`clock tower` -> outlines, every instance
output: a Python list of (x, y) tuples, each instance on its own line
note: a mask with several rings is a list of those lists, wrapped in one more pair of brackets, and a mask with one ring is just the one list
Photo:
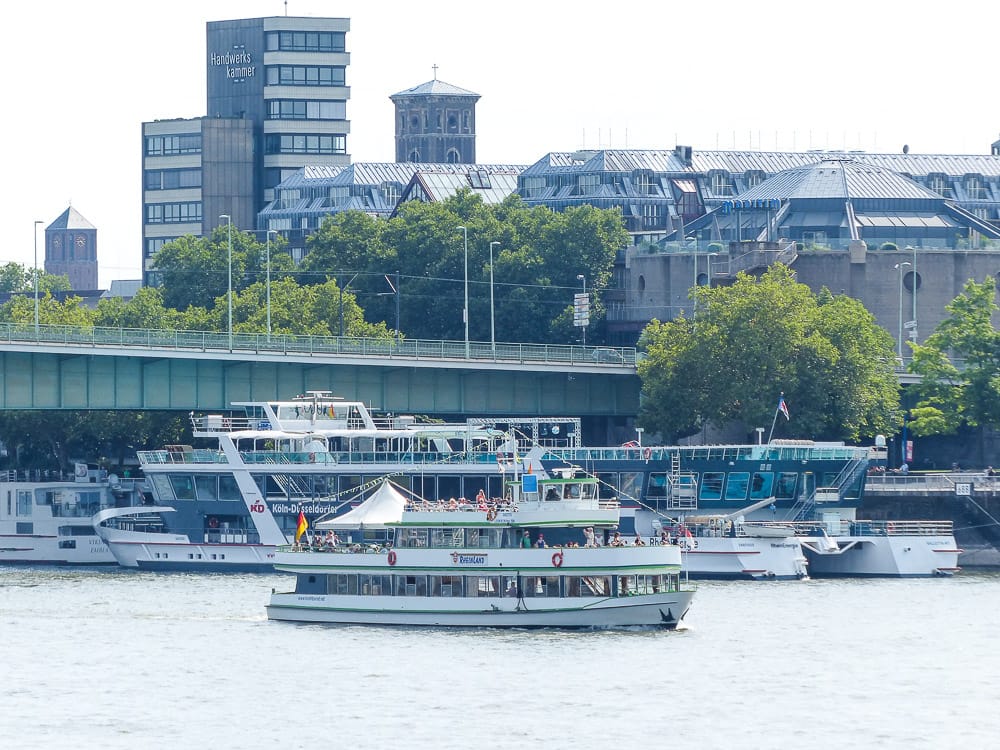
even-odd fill
[(98, 271), (96, 233), (96, 228), (71, 206), (45, 229), (45, 249), (44, 270), (48, 274), (68, 276), (72, 289), (76, 291), (92, 291), (98, 289)]

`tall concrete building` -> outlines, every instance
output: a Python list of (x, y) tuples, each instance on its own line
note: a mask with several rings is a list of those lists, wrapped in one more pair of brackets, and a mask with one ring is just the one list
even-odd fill
[(395, 120), (396, 162), (453, 163), (476, 164), (476, 129), (475, 106), (481, 95), (438, 80), (435, 74), (435, 79), (389, 96), (395, 107)]
[(143, 123), (143, 254), (144, 280), (149, 283), (152, 256), (167, 242), (183, 235), (206, 235), (223, 222), (219, 215), (231, 216), (234, 229), (253, 230), (257, 212), (273, 199), (274, 187), (306, 165), (343, 166), (349, 164), (347, 104), (350, 93), (346, 80), (349, 57), (346, 47), (349, 18), (274, 17), (208, 22), (206, 39), (207, 115), (191, 119), (167, 119)]

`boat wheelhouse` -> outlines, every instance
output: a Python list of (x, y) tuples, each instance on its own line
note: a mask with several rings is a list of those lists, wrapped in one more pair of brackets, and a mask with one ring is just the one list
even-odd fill
[(680, 549), (676, 545), (606, 544), (601, 540), (618, 526), (618, 502), (598, 499), (596, 479), (567, 471), (545, 478), (525, 474), (508, 483), (509, 493), (494, 502), (483, 496), (468, 507), (408, 499), (386, 482), (363, 504), (341, 516), (319, 522), (312, 544), (285, 546), (276, 553), (275, 568), (296, 575), (295, 591), (272, 594), (267, 609), (269, 619), (311, 622), (425, 626), (602, 628), (637, 626), (676, 628), (687, 612), (694, 592), (682, 583)]

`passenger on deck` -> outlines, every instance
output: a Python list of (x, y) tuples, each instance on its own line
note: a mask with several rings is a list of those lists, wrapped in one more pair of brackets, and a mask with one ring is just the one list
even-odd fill
[(634, 546), (645, 546), (645, 543), (639, 533), (636, 533), (635, 539), (634, 542)]
[(585, 542), (584, 547), (591, 548), (598, 546), (595, 539), (594, 531), (592, 527), (586, 527), (584, 531)]
[(523, 548), (531, 548), (532, 545), (529, 531), (525, 528), (523, 535), (520, 545)]
[(541, 548), (546, 548), (547, 546), (543, 534), (539, 533), (534, 547)]
[(617, 547), (624, 546), (625, 542), (621, 537), (620, 531), (615, 531), (613, 538), (610, 542), (610, 546)]

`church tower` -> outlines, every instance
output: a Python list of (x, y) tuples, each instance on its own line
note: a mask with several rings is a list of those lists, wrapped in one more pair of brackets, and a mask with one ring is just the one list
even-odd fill
[(64, 275), (68, 276), (72, 290), (98, 290), (97, 229), (74, 208), (70, 206), (54, 221), (45, 230), (45, 249), (44, 268), (45, 272), (54, 275)]
[(475, 106), (481, 95), (438, 80), (434, 66), (435, 77), (430, 81), (389, 96), (395, 107), (395, 122), (396, 162), (447, 163), (476, 164), (476, 145)]

